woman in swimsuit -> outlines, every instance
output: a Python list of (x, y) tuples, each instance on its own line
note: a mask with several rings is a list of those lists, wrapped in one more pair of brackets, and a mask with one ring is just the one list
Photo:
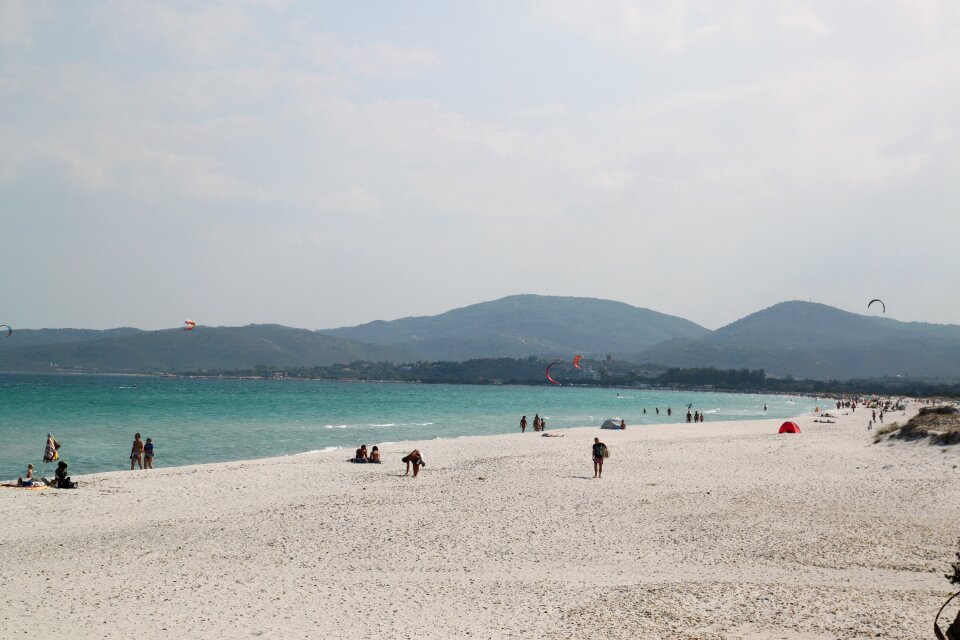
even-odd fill
[(130, 456), (131, 464), (130, 469), (133, 470), (135, 464), (139, 466), (140, 469), (143, 469), (142, 458), (144, 445), (140, 433), (136, 433), (134, 439)]
[(145, 468), (153, 469), (154, 446), (152, 442), (152, 438), (147, 438), (144, 447), (144, 460)]
[(20, 477), (17, 482), (17, 486), (28, 487), (33, 487), (33, 478), (34, 468), (32, 464), (28, 464), (28, 467), (26, 477)]

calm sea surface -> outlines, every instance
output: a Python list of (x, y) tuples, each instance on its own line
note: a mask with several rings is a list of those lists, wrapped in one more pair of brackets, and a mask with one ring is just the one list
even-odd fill
[[(340, 447), (351, 451), (361, 444), (514, 432), (524, 413), (531, 424), (535, 412), (547, 418), (548, 430), (582, 426), (597, 426), (608, 417), (624, 418), (629, 426), (667, 422), (683, 422), (687, 405), (704, 412), (708, 421), (791, 417), (813, 409), (816, 400), (777, 396), (561, 387), (482, 386), (189, 379), (138, 377), (49, 376), (0, 375), (0, 480), (16, 479), (31, 462), (39, 468), (48, 431), (62, 443), (61, 458), (69, 463), (72, 475), (128, 468), (130, 447), (135, 431), (155, 441), (155, 467), (267, 457)], [(675, 410), (672, 419), (664, 415), (667, 406)]]

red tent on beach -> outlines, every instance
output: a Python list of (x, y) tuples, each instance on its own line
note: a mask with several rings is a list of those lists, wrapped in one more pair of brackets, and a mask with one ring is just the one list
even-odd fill
[(800, 433), (800, 429), (797, 424), (791, 421), (787, 421), (782, 424), (779, 430), (779, 434), (788, 433)]

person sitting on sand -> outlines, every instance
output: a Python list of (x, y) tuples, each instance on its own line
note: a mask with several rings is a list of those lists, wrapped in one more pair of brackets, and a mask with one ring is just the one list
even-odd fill
[(17, 486), (26, 487), (32, 487), (34, 483), (34, 467), (32, 464), (28, 464), (27, 472), (25, 477), (20, 477), (17, 482)]
[(355, 453), (355, 457), (350, 461), (356, 463), (368, 463), (368, 457), (367, 448), (365, 444), (358, 448)]
[(370, 463), (381, 464), (380, 454), (378, 446), (373, 446), (368, 457), (367, 462)]
[(61, 460), (55, 473), (56, 482), (55, 483), (56, 488), (65, 489), (77, 488), (77, 483), (71, 481), (70, 477), (67, 474), (67, 463)]
[(131, 464), (130, 469), (133, 470), (135, 464), (139, 466), (140, 469), (143, 469), (142, 458), (144, 444), (141, 438), (140, 433), (136, 433), (133, 443), (130, 456)]
[(592, 453), (594, 468), (594, 478), (602, 478), (602, 469), (604, 458), (604, 454), (606, 449), (606, 445), (600, 441), (598, 437), (595, 437), (592, 447)]
[(409, 475), (411, 464), (413, 465), (413, 476), (415, 479), (418, 475), (420, 466), (425, 466), (421, 453), (415, 449), (401, 460), (406, 463), (406, 471), (404, 475)]

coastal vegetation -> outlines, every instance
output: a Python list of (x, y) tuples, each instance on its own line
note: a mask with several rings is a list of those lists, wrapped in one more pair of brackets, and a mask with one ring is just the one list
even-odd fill
[(875, 443), (893, 439), (897, 440), (914, 441), (924, 440), (934, 445), (950, 445), (960, 443), (960, 410), (953, 406), (922, 407), (917, 414), (901, 427), (897, 422), (880, 429), (874, 439)]
[[(698, 368), (668, 368), (655, 365), (641, 366), (613, 359), (600, 361), (583, 360), (580, 371), (571, 367), (554, 368), (553, 373), (564, 385), (573, 386), (624, 388), (658, 388), (777, 393), (830, 394), (867, 394), (960, 397), (960, 383), (894, 379), (832, 380), (827, 381), (772, 377), (763, 370)], [(182, 372), (187, 377), (243, 377), (265, 379), (301, 379), (351, 381), (411, 382), (430, 384), (501, 384), (550, 385), (543, 373), (548, 360), (530, 357), (523, 359), (499, 358), (474, 359), (462, 362), (415, 362), (403, 364), (361, 361), (318, 367), (294, 367), (282, 368), (262, 366), (239, 370), (207, 370)]]

